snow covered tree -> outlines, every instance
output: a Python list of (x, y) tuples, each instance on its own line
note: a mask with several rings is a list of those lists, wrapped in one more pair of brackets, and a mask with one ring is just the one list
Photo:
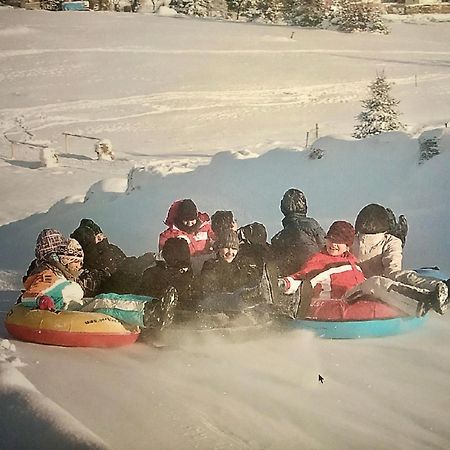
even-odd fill
[(257, 0), (227, 0), (228, 9), (236, 14), (236, 21), (244, 17), (251, 17), (253, 13), (256, 1)]
[(349, 32), (358, 31), (362, 31), (377, 32), (387, 34), (388, 30), (384, 24), (379, 6), (374, 4), (348, 0), (337, 0), (330, 6), (330, 19), (331, 23), (337, 26), (339, 31)]
[(289, 25), (308, 27), (315, 27), (321, 24), (325, 17), (325, 10), (324, 0), (284, 0), (283, 17), (286, 23)]
[(398, 120), (399, 113), (397, 109), (399, 101), (390, 96), (391, 84), (386, 81), (384, 74), (377, 76), (376, 80), (368, 86), (371, 92), (371, 97), (361, 102), (365, 109), (356, 117), (360, 123), (355, 126), (355, 130), (353, 136), (357, 138), (363, 138), (369, 135), (375, 135), (383, 132), (401, 129), (405, 126)]
[(207, 17), (211, 15), (212, 8), (211, 4), (211, 0), (173, 0), (170, 6), (174, 9), (179, 13), (190, 15), (198, 17)]
[(439, 143), (439, 137), (433, 136), (419, 142), (420, 148), (419, 161), (419, 165), (426, 161), (440, 154)]
[(259, 19), (266, 23), (278, 23), (282, 16), (282, 0), (256, 0), (254, 7), (253, 19)]

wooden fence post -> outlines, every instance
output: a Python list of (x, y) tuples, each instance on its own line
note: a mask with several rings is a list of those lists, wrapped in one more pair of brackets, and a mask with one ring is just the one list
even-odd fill
[(308, 146), (309, 138), (309, 131), (306, 132), (306, 137), (305, 148), (309, 147)]

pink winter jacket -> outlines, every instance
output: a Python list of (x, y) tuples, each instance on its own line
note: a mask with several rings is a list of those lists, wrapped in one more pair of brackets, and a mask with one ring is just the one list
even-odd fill
[(198, 219), (201, 223), (198, 229), (195, 233), (189, 233), (178, 228), (174, 223), (176, 215), (176, 211), (179, 201), (173, 203), (169, 209), (165, 222), (164, 223), (169, 227), (161, 233), (159, 237), (159, 251), (161, 251), (166, 241), (170, 238), (183, 238), (188, 242), (191, 256), (212, 252), (211, 245), (212, 247), (213, 233), (211, 227), (210, 219), (207, 213), (198, 212)]

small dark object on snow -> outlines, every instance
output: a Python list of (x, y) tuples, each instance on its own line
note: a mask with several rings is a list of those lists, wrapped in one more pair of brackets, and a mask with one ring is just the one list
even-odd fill
[(324, 383), (324, 379), (319, 373), (318, 377), (318, 381), (323, 384)]

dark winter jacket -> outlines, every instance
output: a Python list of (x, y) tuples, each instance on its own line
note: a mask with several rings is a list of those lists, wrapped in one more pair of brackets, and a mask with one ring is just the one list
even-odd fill
[(320, 251), (325, 246), (325, 232), (316, 220), (299, 213), (290, 213), (283, 218), (282, 223), (284, 228), (271, 239), (272, 249), (273, 256), (278, 267), (281, 276), (286, 276), (297, 271), (306, 261), (310, 256)]
[(158, 298), (162, 297), (167, 288), (173, 287), (177, 290), (178, 296), (178, 307), (184, 309), (189, 309), (193, 300), (193, 274), (191, 266), (183, 267), (171, 267), (164, 261), (157, 261), (155, 265), (147, 269), (143, 274), (139, 290), (139, 294)]
[(101, 286), (101, 292), (106, 293), (129, 294), (139, 294), (141, 282), (144, 271), (150, 267), (154, 266), (156, 262), (154, 254), (149, 252), (137, 257), (125, 257), (118, 266), (114, 273), (103, 282)]
[(244, 288), (248, 288), (256, 286), (260, 280), (260, 276), (258, 268), (253, 260), (245, 256), (238, 254), (234, 260), (230, 263), (218, 257), (205, 261), (200, 275), (201, 281), (201, 287), (203, 296), (207, 296), (213, 293), (229, 293), (237, 291)]

